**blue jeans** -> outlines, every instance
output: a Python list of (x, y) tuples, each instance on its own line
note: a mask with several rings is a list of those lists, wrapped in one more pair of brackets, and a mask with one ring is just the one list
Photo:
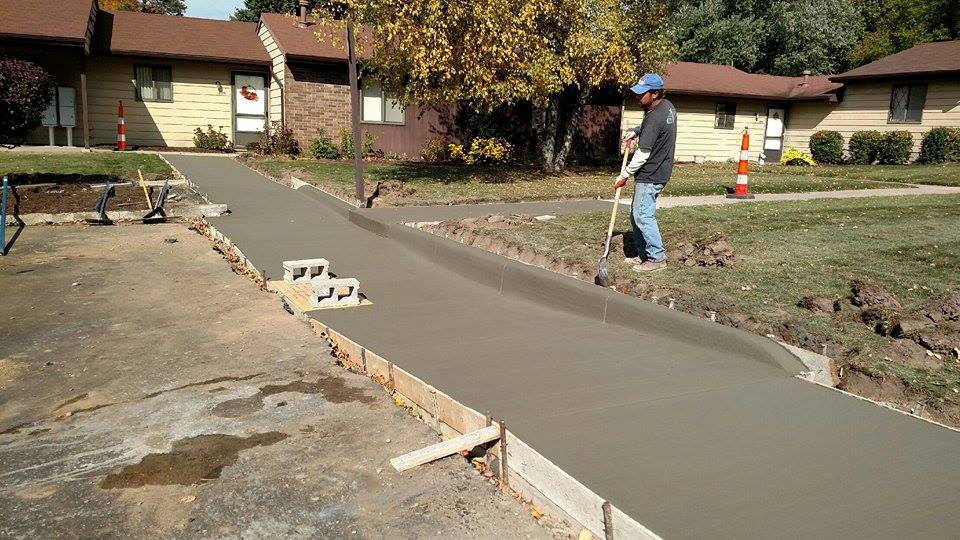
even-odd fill
[(632, 203), (631, 219), (633, 230), (633, 239), (639, 255), (644, 259), (655, 262), (665, 260), (666, 256), (661, 235), (655, 215), (657, 200), (665, 184), (659, 184), (636, 182), (635, 191)]

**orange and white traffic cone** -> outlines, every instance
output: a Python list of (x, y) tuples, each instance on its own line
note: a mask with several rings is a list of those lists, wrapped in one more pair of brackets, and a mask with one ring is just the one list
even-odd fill
[(726, 198), (745, 199), (754, 199), (753, 195), (749, 193), (748, 184), (748, 168), (749, 146), (749, 130), (745, 128), (743, 134), (735, 188), (733, 193), (728, 193)]
[(117, 142), (116, 151), (126, 151), (126, 129), (125, 124), (123, 103), (120, 100), (118, 109), (117, 132)]

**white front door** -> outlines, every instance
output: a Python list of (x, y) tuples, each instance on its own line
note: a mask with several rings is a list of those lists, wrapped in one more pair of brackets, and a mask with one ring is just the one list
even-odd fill
[(783, 151), (783, 138), (785, 126), (785, 109), (777, 107), (769, 107), (768, 112), (763, 142), (763, 150), (765, 162), (779, 162), (781, 156)]
[(236, 147), (245, 148), (249, 143), (257, 141), (267, 127), (267, 98), (266, 77), (262, 75), (242, 74), (236, 72), (233, 76), (234, 128), (234, 142)]

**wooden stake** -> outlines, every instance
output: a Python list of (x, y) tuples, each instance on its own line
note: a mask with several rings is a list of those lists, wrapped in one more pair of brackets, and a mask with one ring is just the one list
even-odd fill
[(153, 205), (150, 199), (149, 194), (141, 169), (138, 168), (137, 171), (139, 179), (140, 186), (142, 187), (146, 201), (148, 210), (151, 210)]
[(613, 540), (614, 536), (613, 520), (612, 515), (612, 507), (610, 501), (605, 501), (602, 505), (604, 524), (604, 532), (606, 540)]
[[(489, 469), (491, 465), (491, 460), (492, 456), (489, 448), (487, 448), (484, 457), (485, 466)], [(492, 424), (492, 416), (488, 410), (485, 415), (485, 426), (489, 428)]]
[(506, 423), (502, 420), (499, 423), (500, 455), (500, 469), (501, 483), (505, 486), (509, 486), (507, 455)]

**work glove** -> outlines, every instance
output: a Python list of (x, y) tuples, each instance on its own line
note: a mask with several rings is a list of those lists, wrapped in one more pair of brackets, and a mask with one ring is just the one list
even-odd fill
[(619, 175), (614, 183), (612, 188), (616, 189), (624, 187), (629, 177), (623, 174)]

